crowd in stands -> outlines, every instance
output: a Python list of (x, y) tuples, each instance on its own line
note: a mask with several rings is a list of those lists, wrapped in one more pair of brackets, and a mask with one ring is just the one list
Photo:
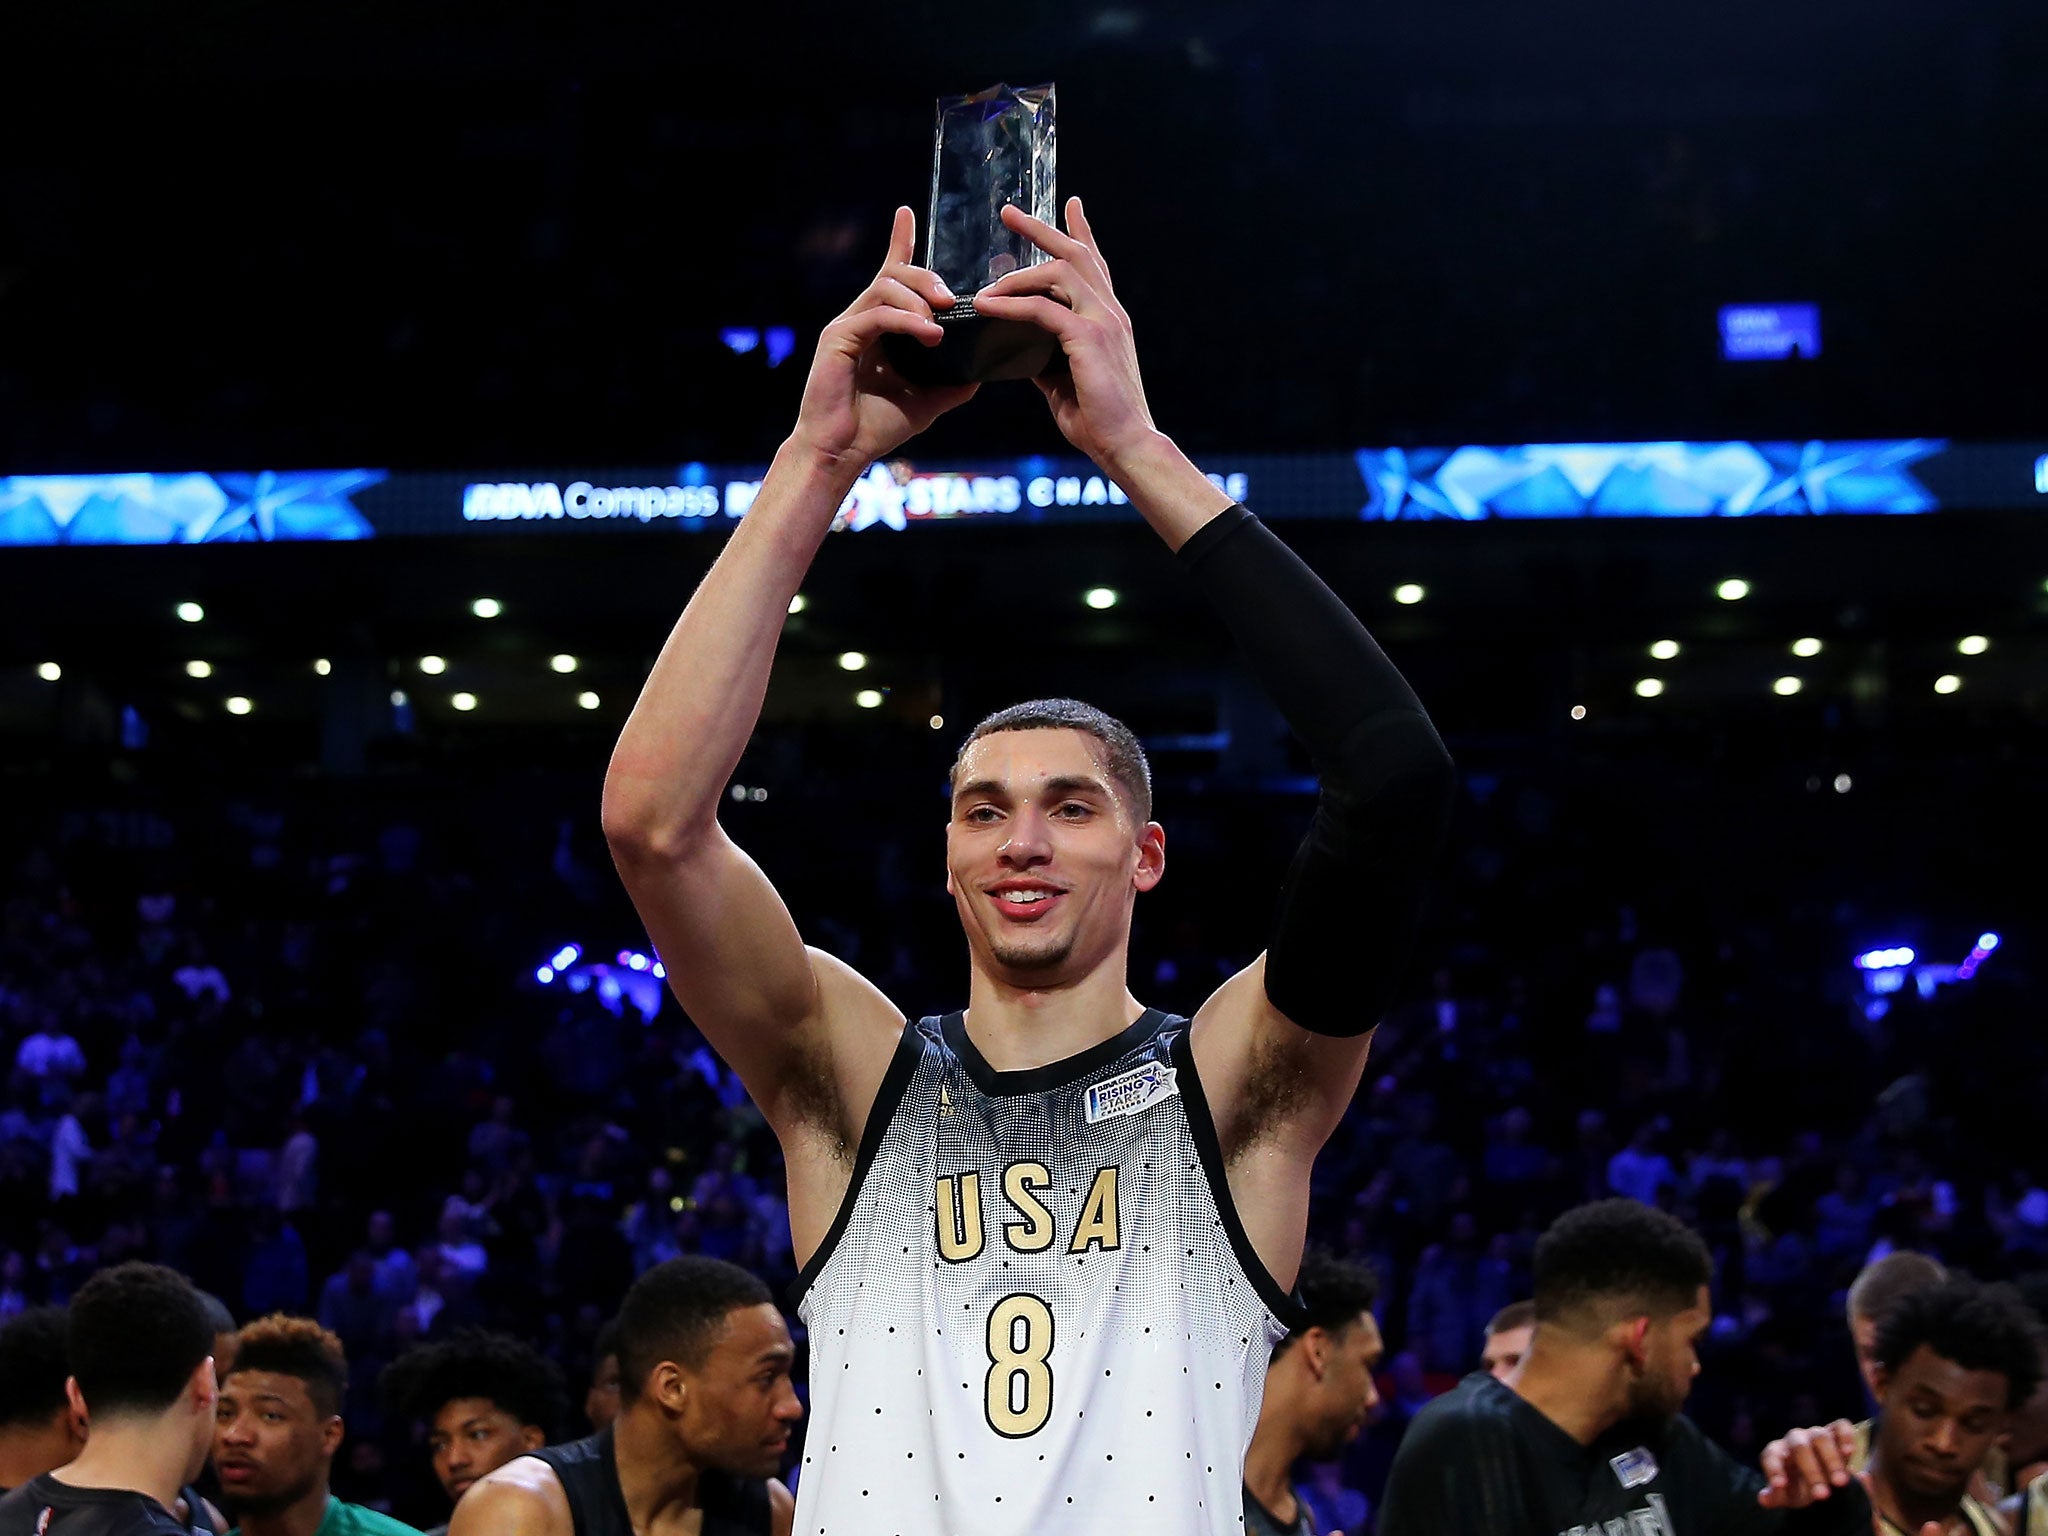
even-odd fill
[[(776, 1142), (736, 1081), (678, 1010), (612, 954), (644, 947), (605, 862), (590, 784), (504, 775), (451, 784), (80, 791), (64, 811), (20, 819), (0, 847), (0, 1316), (69, 1299), (95, 1270), (135, 1257), (175, 1265), (244, 1322), (278, 1310), (318, 1319), (349, 1358), (335, 1492), (427, 1527), (447, 1517), (419, 1424), (379, 1375), (414, 1346), (482, 1326), (531, 1342), (559, 1368), (553, 1434), (581, 1433), (602, 1330), (634, 1276), (683, 1252), (730, 1259), (783, 1288), (795, 1274)], [(1746, 1464), (1787, 1427), (1864, 1414), (1843, 1311), (1845, 1287), (1871, 1257), (1910, 1247), (1990, 1279), (2048, 1268), (2048, 1173), (2023, 1104), (2048, 1067), (2012, 963), (1922, 994), (1909, 982), (1880, 1014), (1847, 961), (1859, 929), (1851, 871), (1738, 868), (1679, 838), (1645, 854), (1627, 807), (1565, 779), (1468, 773), (1441, 889), (1403, 1000), (1383, 1023), (1356, 1106), (1318, 1164), (1311, 1239), (1377, 1274), (1384, 1346), (1380, 1419), (1340, 1460), (1304, 1472), (1307, 1495), (1353, 1517), (1373, 1506), (1405, 1422), (1479, 1360), (1489, 1318), (1529, 1294), (1534, 1237), (1563, 1208), (1614, 1193), (1674, 1211), (1708, 1241), (1716, 1300), (1691, 1413)], [(846, 790), (796, 770), (770, 802), (734, 811), (733, 829), (783, 883), (807, 937), (848, 957), (914, 1013), (957, 1004), (958, 932), (939, 881), (937, 790), (821, 836), (816, 811)], [(1132, 985), (1146, 1001), (1187, 1010), (1258, 948), (1272, 883), (1307, 811), (1299, 799), (1179, 789), (1169, 764), (1159, 796), (1176, 863), (1139, 912)], [(928, 770), (884, 757), (848, 771), (898, 779)], [(765, 754), (801, 770), (801, 743)]]

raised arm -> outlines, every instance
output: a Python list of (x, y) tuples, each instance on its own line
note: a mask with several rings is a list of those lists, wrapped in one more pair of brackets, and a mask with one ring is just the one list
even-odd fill
[(1035, 321), (1058, 336), (1069, 367), (1041, 384), (1063, 433), (1107, 471), (1183, 563), (1313, 761), (1322, 787), (1315, 820), (1288, 876), (1267, 953), (1220, 989), (1197, 1014), (1191, 1041), (1248, 1234), (1278, 1279), (1290, 1281), (1305, 1228), (1309, 1166), (1349, 1103), (1419, 920), (1425, 884), (1440, 844), (1455, 780), (1450, 760), (1413, 691), (1349, 609), (1272, 533), (1213, 486), (1154, 425), (1145, 402), (1129, 318), (1118, 302), (1086, 215), (1075, 199), (1064, 234), (1011, 208), (1004, 217), (1056, 259), (1013, 273), (976, 297), (991, 314)]
[[(934, 274), (910, 264), (915, 220), (903, 208), (897, 212), (888, 259), (870, 288), (821, 334), (795, 430), (779, 452), (753, 504), (689, 602), (658, 658), (615, 749), (604, 786), (603, 825), (614, 859), (683, 1007), (742, 1080), (787, 1145), (798, 1127), (815, 1126), (839, 1137), (855, 1137), (894, 1045), (902, 1017), (876, 990), (831, 956), (806, 949), (783, 902), (757, 865), (730, 840), (716, 819), (728, 782), (755, 727), (789, 604), (852, 484), (870, 464), (972, 394), (972, 387), (919, 390), (904, 383), (884, 362), (879, 342), (891, 332), (937, 341), (932, 309), (951, 300)], [(793, 1209), (802, 1245), (803, 1212)]]

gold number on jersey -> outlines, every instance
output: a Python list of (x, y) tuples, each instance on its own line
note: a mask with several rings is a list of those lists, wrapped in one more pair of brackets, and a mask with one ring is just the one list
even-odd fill
[(1052, 1408), (1053, 1376), (1048, 1362), (1054, 1339), (1054, 1316), (1044, 1299), (1029, 1293), (1014, 1293), (999, 1300), (988, 1315), (986, 1345), (991, 1364), (986, 1381), (985, 1410), (990, 1427), (1007, 1438), (1023, 1438), (1038, 1432), (1048, 1421)]

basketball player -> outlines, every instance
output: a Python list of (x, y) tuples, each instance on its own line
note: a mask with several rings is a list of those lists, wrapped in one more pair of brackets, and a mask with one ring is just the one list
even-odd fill
[[(775, 1476), (803, 1410), (790, 1380), (795, 1347), (766, 1286), (748, 1271), (720, 1260), (692, 1256), (666, 1261), (645, 1273), (628, 1292), (616, 1323), (623, 1406), (611, 1425), (586, 1439), (529, 1453), (484, 1476), (457, 1505), (449, 1536), (631, 1536), (670, 1531), (698, 1536), (789, 1536), (795, 1501)], [(886, 1497), (889, 1468), (877, 1466), (874, 1481)]]
[(1912, 1531), (1929, 1524), (1975, 1536), (2002, 1536), (2004, 1526), (1990, 1507), (1969, 1495), (1970, 1484), (1989, 1450), (2009, 1433), (2014, 1412), (2031, 1397), (2042, 1376), (2041, 1341), (2032, 1315), (2011, 1289), (1953, 1276), (1936, 1287), (1911, 1292), (1896, 1302), (1882, 1323), (1876, 1347), (1880, 1407), (1868, 1467), (1870, 1495), (1883, 1533)]
[(1533, 1263), (1537, 1328), (1518, 1373), (1505, 1383), (1479, 1370), (1419, 1413), (1395, 1455), (1377, 1527), (1378, 1536), (1521, 1536), (1625, 1530), (1631, 1536), (1740, 1536), (1773, 1532), (1869, 1536), (1871, 1506), (1844, 1466), (1851, 1430), (1846, 1421), (1775, 1443), (1765, 1451), (1768, 1476), (1741, 1467), (1680, 1412), (1698, 1367), (1695, 1343), (1710, 1321), (1711, 1258), (1701, 1240), (1672, 1216), (1629, 1199), (1610, 1199), (1568, 1211), (1538, 1240)]
[[(970, 951), (965, 1009), (914, 1022), (842, 960), (805, 946), (768, 877), (727, 837), (716, 816), (756, 721), (786, 611), (840, 506), (867, 467), (975, 391), (905, 385), (878, 350), (885, 334), (937, 342), (931, 309), (952, 299), (932, 272), (912, 266), (913, 217), (899, 209), (887, 261), (870, 289), (823, 332), (796, 424), (747, 514), (675, 626), (617, 745), (605, 787), (604, 825), (618, 866), (687, 1013), (738, 1073), (782, 1142), (812, 1355), (813, 1410), (799, 1490), (805, 1536), (1072, 1529), (1237, 1533), (1242, 1467), (1272, 1348), (1289, 1330), (1314, 1157), (1349, 1103), (1410, 937), (1453, 793), (1452, 765), (1413, 692), (1351, 613), (1278, 539), (1204, 477), (1150, 419), (1130, 330), (1079, 200), (1063, 233), (1010, 207), (1002, 218), (1054, 259), (1010, 274), (975, 297), (982, 314), (1040, 324), (1057, 336), (1065, 366), (1039, 382), (1062, 433), (1121, 487), (1228, 628), (1315, 764), (1323, 788), (1314, 823), (1283, 887), (1267, 950), (1184, 1021), (1145, 1007), (1127, 987), (1134, 901), (1164, 876), (1166, 847), (1141, 746), (1122, 723), (1071, 699), (1020, 704), (977, 725), (954, 763), (945, 872)], [(1028, 648), (1054, 594), (1016, 583), (962, 646)], [(1269, 907), (1264, 892), (1213, 892), (1248, 905), (1248, 931)]]
[(593, 1343), (591, 1377), (583, 1404), (585, 1416), (594, 1430), (603, 1430), (614, 1422), (620, 1410), (620, 1368), (618, 1352), (616, 1320), (610, 1320), (600, 1329)]
[(1480, 1366), (1496, 1380), (1509, 1381), (1526, 1355), (1535, 1329), (1535, 1309), (1533, 1301), (1518, 1301), (1503, 1308), (1488, 1322)]
[[(505, 1335), (465, 1329), (442, 1340), (415, 1347), (386, 1368), (378, 1384), (385, 1401), (401, 1418), (425, 1425), (433, 1470), (452, 1506), (472, 1484), (497, 1467), (545, 1445), (567, 1406), (560, 1369), (528, 1344)], [(426, 1536), (443, 1536), (445, 1524)]]
[(131, 1262), (94, 1274), (70, 1302), (66, 1342), (70, 1378), (66, 1389), (72, 1414), (92, 1426), (83, 1449), (63, 1466), (30, 1479), (0, 1501), (1, 1536), (191, 1536), (171, 1510), (205, 1462), (211, 1443), (216, 1394), (211, 1356), (212, 1328), (198, 1295), (182, 1275), (160, 1266)]
[(1374, 1377), (1383, 1353), (1383, 1342), (1372, 1309), (1378, 1286), (1371, 1272), (1312, 1251), (1304, 1256), (1297, 1289), (1301, 1302), (1300, 1322), (1273, 1355), (1257, 1427), (1246, 1453), (1244, 1471), (1244, 1529), (1248, 1536), (1317, 1536), (1310, 1510), (1291, 1482), (1290, 1470), (1303, 1456), (1320, 1461), (1338, 1456), (1370, 1420), (1379, 1400)]
[(380, 1512), (335, 1498), (330, 1491), (332, 1461), (346, 1434), (340, 1411), (347, 1387), (347, 1361), (340, 1339), (311, 1319), (274, 1314), (251, 1323), (239, 1332), (234, 1368), (222, 1383), (214, 1432), (214, 1462), (224, 1493), (234, 1509), (240, 1536), (419, 1536), (413, 1528)]
[(72, 1461), (86, 1443), (86, 1420), (70, 1404), (66, 1384), (70, 1374), (66, 1343), (67, 1319), (62, 1307), (38, 1307), (25, 1310), (0, 1325), (0, 1494)]

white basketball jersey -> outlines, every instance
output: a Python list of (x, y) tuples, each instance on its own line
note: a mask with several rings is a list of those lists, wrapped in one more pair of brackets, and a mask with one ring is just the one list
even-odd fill
[(797, 1285), (811, 1348), (811, 1406), (798, 1482), (799, 1536), (994, 1536), (1099, 1531), (1124, 1536), (1242, 1536), (1242, 1457), (1256, 1422), (1270, 1355), (1293, 1309), (1252, 1252), (1230, 1200), (1216, 1134), (1193, 1064), (1185, 1020), (1150, 1011), (1111, 1040), (1063, 1062), (1022, 1072), (994, 1072), (967, 1037), (959, 1013), (908, 1025), (868, 1121), (844, 1205)]

